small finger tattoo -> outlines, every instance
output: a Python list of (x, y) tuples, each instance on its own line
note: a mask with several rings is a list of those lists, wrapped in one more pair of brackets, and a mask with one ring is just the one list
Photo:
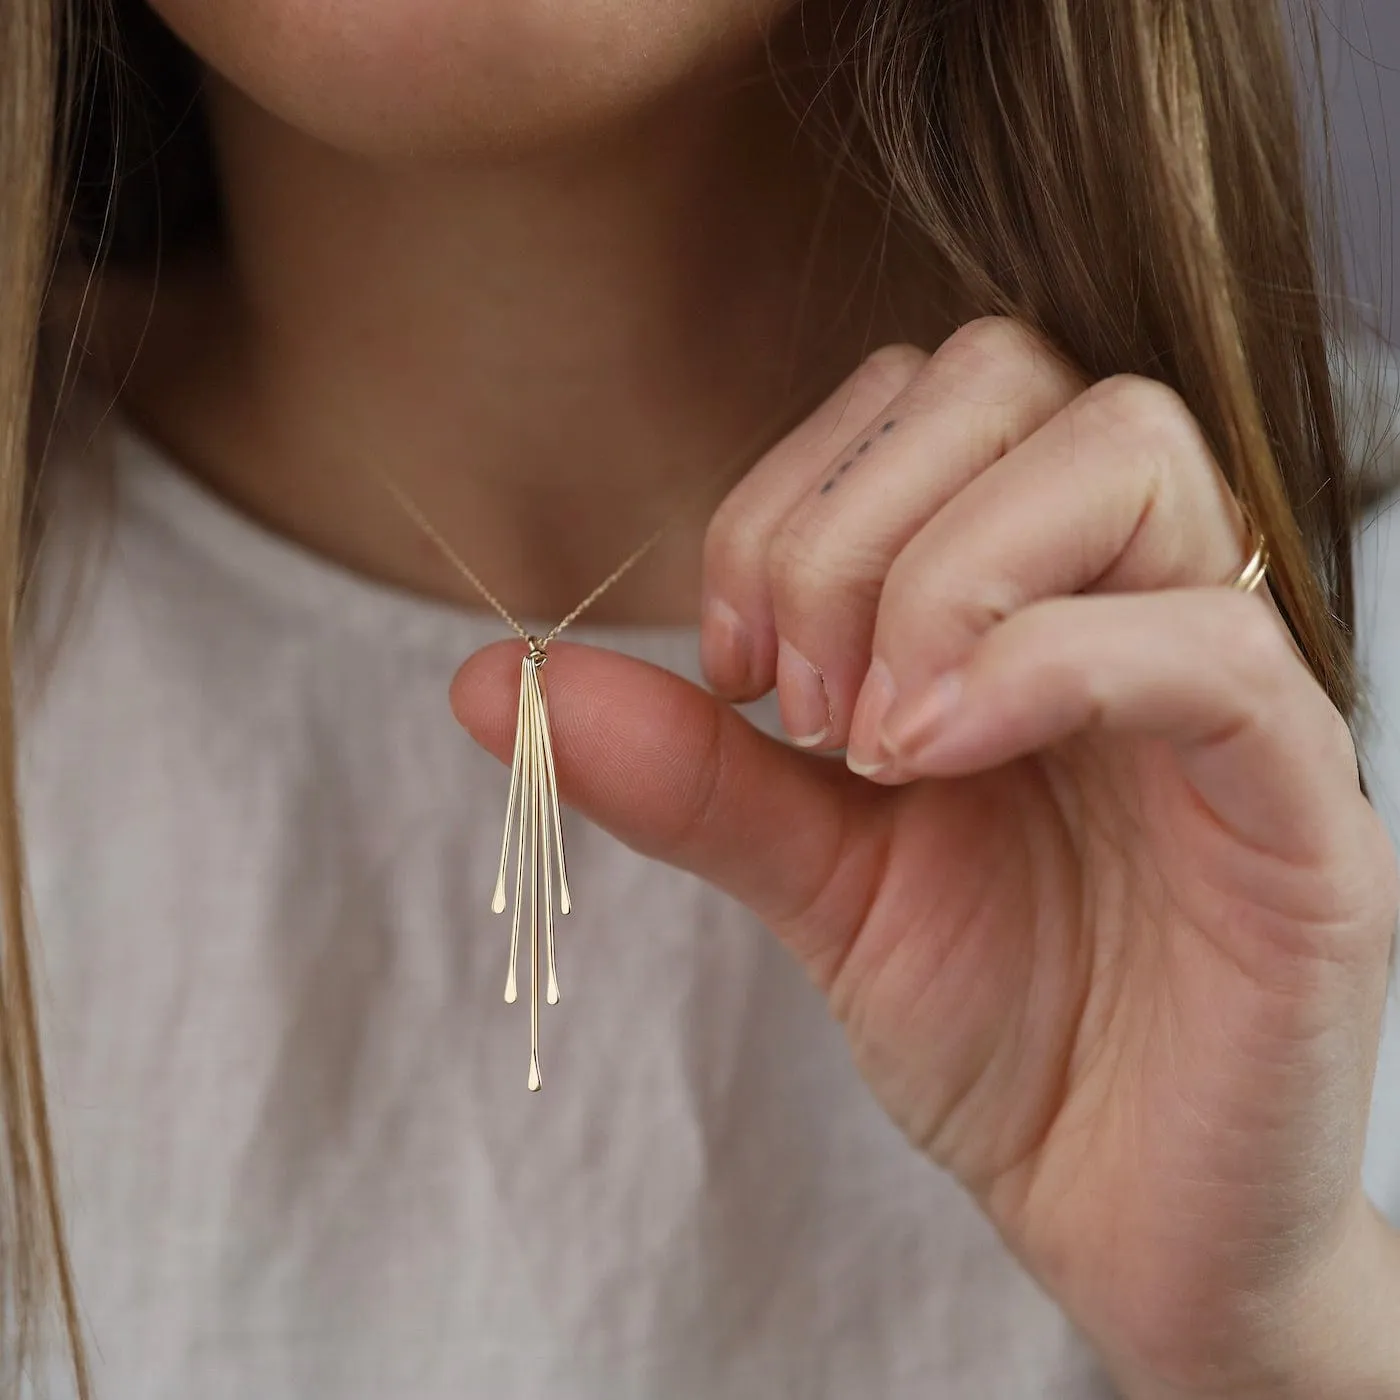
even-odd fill
[[(841, 463), (819, 489), (821, 494), (828, 494), (834, 487), (839, 479), (843, 475), (854, 465), (855, 457), (865, 454), (873, 444), (874, 437), (866, 439), (860, 443), (852, 457)], [(895, 426), (898, 420), (891, 419), (882, 424), (879, 430), (881, 434), (889, 433)]]
[(854, 463), (854, 459), (849, 459), (839, 465), (831, 477), (820, 488), (822, 494), (826, 494), (834, 487), (838, 480)]

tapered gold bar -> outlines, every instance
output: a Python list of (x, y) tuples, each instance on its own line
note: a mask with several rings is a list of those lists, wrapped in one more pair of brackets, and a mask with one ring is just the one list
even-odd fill
[(507, 810), (504, 826), (497, 879), (491, 904), (492, 912), (503, 913), (505, 906), (505, 882), (513, 814), (521, 782), (521, 767), (525, 736), (524, 732), (527, 700), (527, 672), (532, 671), (533, 667), (527, 655), (522, 661), (520, 698), (517, 709), (517, 717)]
[[(559, 1004), (559, 973), (554, 965), (554, 898), (548, 846), (552, 843), (559, 866), (561, 904), (560, 913), (568, 914), (568, 885), (564, 881), (564, 843), (559, 821), (559, 794), (553, 784), (554, 763), (549, 748), (549, 717), (545, 709), (545, 689), (536, 670), (533, 687), (535, 691), (536, 757), (542, 779), (539, 784), (540, 817), (546, 849), (541, 858), (545, 867), (545, 953), (550, 985), (544, 998), (551, 1006)], [(550, 833), (555, 839), (550, 844)]]
[[(544, 773), (540, 765), (539, 694), (537, 685), (530, 683), (529, 688), (528, 711), (528, 736), (529, 754), (525, 792), (528, 809), (528, 830), (530, 845), (529, 916), (531, 985), (530, 990), (530, 1064), (527, 1085), (532, 1092), (540, 1090), (542, 1084), (539, 1063), (539, 1017), (541, 965), (539, 915), (543, 828), (541, 820), (542, 804), (540, 790)], [(548, 853), (543, 853), (546, 864)]]
[[(540, 874), (542, 878), (547, 979), (546, 1002), (552, 1006), (559, 1002), (559, 994), (555, 956), (553, 908), (553, 886), (550, 854), (551, 834), (546, 760), (544, 752), (544, 736), (542, 724), (537, 723), (535, 730), (535, 759), (538, 772), (544, 775), (545, 781), (537, 782), (536, 790), (541, 836), (544, 847), (540, 860)], [(542, 716), (542, 693), (537, 698), (537, 722)], [(536, 690), (541, 689), (536, 678)]]
[(542, 682), (537, 673), (534, 679), (539, 696), (539, 715), (547, 777), (547, 786), (551, 807), (557, 857), (560, 891), (560, 912), (566, 914), (571, 911), (571, 899), (568, 886), (561, 818), (547, 706)]
[(535, 780), (534, 747), (534, 707), (529, 684), (529, 672), (533, 671), (533, 664), (528, 659), (523, 663), (521, 687), (521, 742), (518, 761), (518, 771), (511, 785), (511, 807), (507, 815), (507, 839), (510, 834), (513, 816), (519, 816), (515, 824), (518, 841), (512, 930), (507, 981), (504, 996), (505, 1002), (514, 1003), (517, 998), (517, 966), (527, 834), (528, 799)]

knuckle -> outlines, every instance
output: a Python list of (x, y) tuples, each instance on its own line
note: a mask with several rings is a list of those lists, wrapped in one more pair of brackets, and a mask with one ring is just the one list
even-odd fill
[(1025, 325), (1008, 317), (986, 317), (964, 324), (941, 347), (920, 383), (924, 400), (929, 406), (954, 398), (967, 410), (994, 414), (999, 435), (1010, 434), (1002, 444), (1003, 449), (1072, 402), (1084, 389), (1083, 381), (1061, 354)]
[(1179, 394), (1166, 383), (1141, 376), (1124, 374), (1111, 377), (1092, 386), (1082, 398), (1083, 410), (1094, 415), (1105, 430), (1172, 455), (1181, 450), (1199, 449), (1202, 443), (1201, 433), (1189, 408)]
[(882, 394), (886, 401), (900, 392), (917, 376), (929, 359), (927, 352), (910, 343), (891, 343), (880, 347), (869, 354), (857, 370), (857, 379), (864, 385), (869, 385), (874, 393)]
[(943, 364), (951, 364), (967, 375), (1001, 377), (1009, 366), (1016, 367), (1044, 354), (1046, 348), (1029, 328), (1009, 317), (987, 316), (966, 323), (955, 331), (939, 350), (938, 357)]

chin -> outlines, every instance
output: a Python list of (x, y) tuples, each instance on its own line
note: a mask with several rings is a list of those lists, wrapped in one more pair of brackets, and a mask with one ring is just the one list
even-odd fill
[(213, 72), (277, 119), (334, 148), (378, 158), (435, 159), (539, 146), (617, 126), (761, 58), (765, 37), (797, 0), (238, 0), (238, 4), (192, 0), (151, 0), (154, 9)]

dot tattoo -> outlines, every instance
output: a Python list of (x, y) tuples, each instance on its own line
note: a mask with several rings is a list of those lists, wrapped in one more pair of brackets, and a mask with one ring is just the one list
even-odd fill
[(821, 494), (826, 494), (834, 487), (837, 481), (854, 463), (854, 459), (849, 459), (839, 465), (831, 477), (824, 483), (820, 489)]
[[(866, 453), (875, 441), (873, 436), (861, 442), (852, 456), (840, 464), (829, 478), (819, 487), (819, 493), (825, 495), (833, 489), (837, 482), (854, 464), (855, 458)], [(884, 434), (888, 433), (895, 427), (898, 420), (892, 418), (880, 426), (879, 433)]]

